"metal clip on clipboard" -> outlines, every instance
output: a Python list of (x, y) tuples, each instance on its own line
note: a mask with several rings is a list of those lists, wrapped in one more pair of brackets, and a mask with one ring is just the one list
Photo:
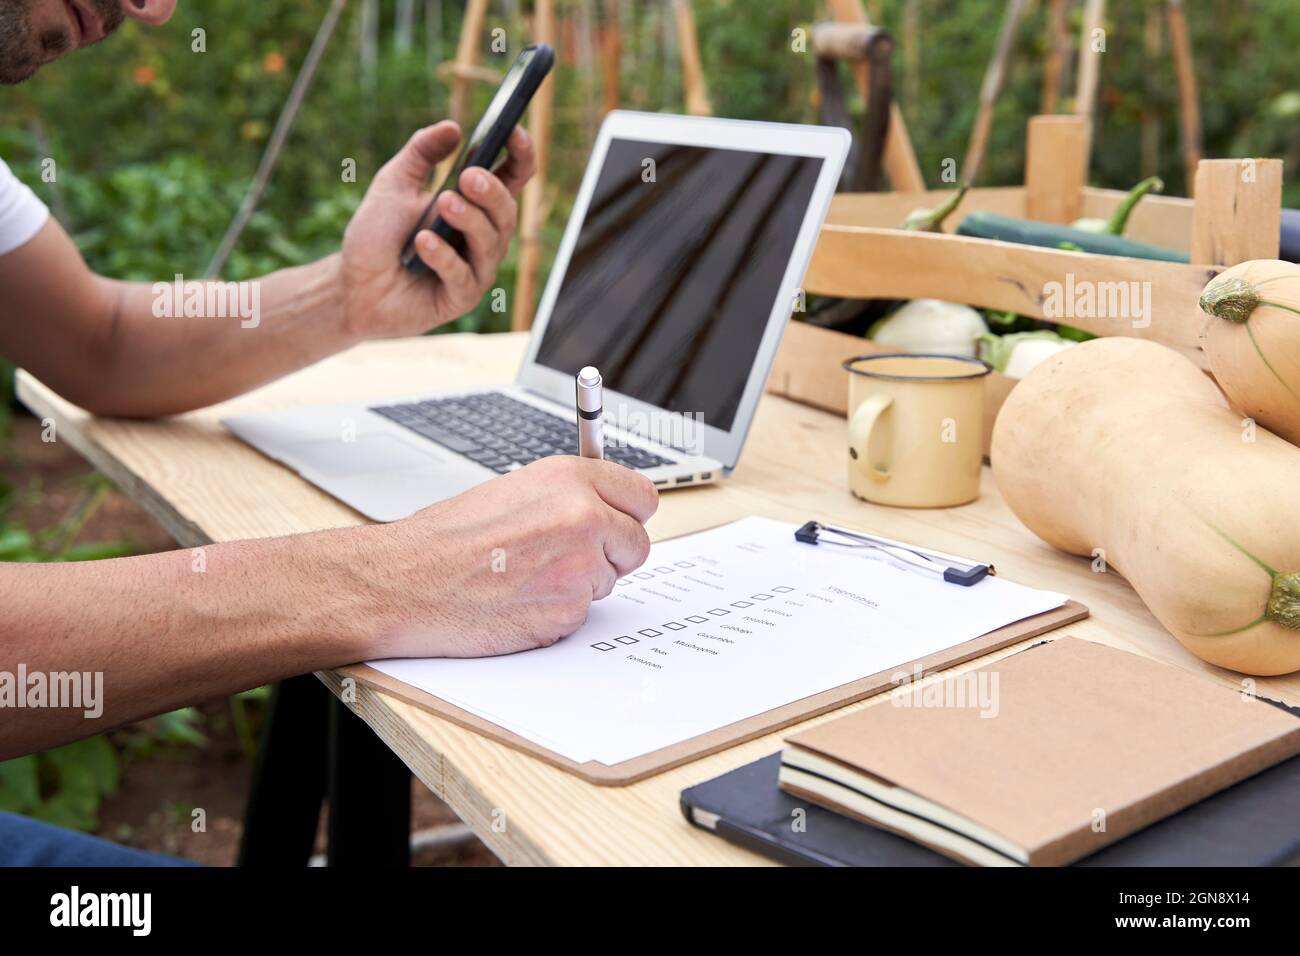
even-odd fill
[[(795, 532), (795, 540), (813, 545), (830, 544), (856, 548), (874, 548), (917, 570), (941, 574), (944, 581), (965, 587), (973, 586), (988, 575), (996, 573), (992, 565), (967, 563), (951, 555), (917, 548), (894, 541), (825, 525), (815, 521), (808, 521)], [(835, 535), (849, 540), (824, 539), (822, 535)]]

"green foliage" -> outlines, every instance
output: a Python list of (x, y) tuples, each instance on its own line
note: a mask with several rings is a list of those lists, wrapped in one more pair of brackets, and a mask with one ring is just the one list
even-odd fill
[(208, 739), (202, 729), (203, 715), (193, 708), (184, 708), (133, 725), (115, 733), (87, 738), (52, 750), (0, 762), (0, 810), (25, 814), (57, 825), (80, 830), (94, 830), (99, 826), (98, 814), (103, 800), (116, 794), (125, 761), (158, 756), (183, 748), (206, 746)]
[(40, 754), (31, 755), (0, 763), (0, 810), (21, 813), (61, 826), (84, 830), (94, 829), (98, 824), (98, 811), (103, 799), (116, 794), (120, 772), (117, 754), (105, 736), (84, 739)]

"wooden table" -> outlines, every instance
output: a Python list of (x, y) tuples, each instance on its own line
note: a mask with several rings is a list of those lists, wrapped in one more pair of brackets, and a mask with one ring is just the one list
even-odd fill
[[(361, 523), (366, 519), (230, 436), (217, 420), (230, 413), (357, 399), (379, 399), (427, 390), (511, 381), (524, 349), (525, 335), (451, 335), (366, 344), (228, 403), (167, 421), (137, 422), (92, 419), (22, 372), (17, 393), (38, 417), (54, 419), (58, 440), (67, 441), (161, 521), (181, 546), (290, 534)], [(1089, 561), (1056, 553), (1023, 528), (1005, 506), (986, 468), (981, 499), (972, 505), (946, 510), (903, 510), (869, 506), (847, 492), (844, 419), (767, 394), (760, 404), (740, 466), (732, 477), (719, 485), (667, 492), (649, 526), (653, 538), (663, 539), (755, 513), (797, 523), (812, 517), (991, 562), (1010, 580), (1067, 593), (1090, 607), (1094, 616), (1060, 631), (1207, 673), (1226, 685), (1240, 687), (1241, 676), (1199, 662), (1162, 629), (1123, 580), (1113, 573), (1093, 573)], [(353, 708), (431, 789), (451, 806), (501, 859), (510, 864), (759, 864), (767, 861), (689, 826), (677, 808), (680, 790), (777, 750), (787, 730), (759, 738), (624, 788), (592, 786), (547, 764), (379, 692), (362, 692)], [(1300, 675), (1255, 681), (1256, 692), (1300, 704)], [(335, 689), (339, 678), (326, 672), (321, 678)], [(884, 694), (852, 708), (879, 704)], [(1015, 651), (1011, 648), (966, 667)]]

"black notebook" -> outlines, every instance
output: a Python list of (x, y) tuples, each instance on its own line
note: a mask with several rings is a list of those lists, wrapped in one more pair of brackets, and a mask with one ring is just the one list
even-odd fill
[[(793, 865), (857, 866), (955, 866), (962, 865), (921, 845), (822, 808), (780, 791), (777, 781), (782, 755), (776, 753), (681, 792), (681, 809), (690, 822), (746, 848)], [(1075, 866), (1271, 866), (1300, 864), (1300, 757), (1295, 757), (1264, 771), (1075, 862)], [(1299, 716), (1300, 709), (1286, 708)]]

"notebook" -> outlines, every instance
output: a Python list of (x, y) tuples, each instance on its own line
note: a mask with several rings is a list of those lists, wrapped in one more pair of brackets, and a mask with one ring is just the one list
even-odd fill
[[(957, 862), (911, 840), (820, 807), (781, 791), (777, 781), (782, 755), (777, 752), (681, 792), (681, 811), (692, 824), (735, 844), (790, 865), (815, 866), (959, 866)], [(1129, 867), (1279, 866), (1300, 864), (1300, 757), (1291, 758), (1073, 863), (1078, 867)]]
[(793, 795), (913, 839), (958, 861), (980, 865), (1058, 865), (1069, 863), (1300, 752), (1300, 718), (1194, 674), (1132, 654), (1074, 638), (1062, 638), (787, 738), (780, 773), (780, 787)]

